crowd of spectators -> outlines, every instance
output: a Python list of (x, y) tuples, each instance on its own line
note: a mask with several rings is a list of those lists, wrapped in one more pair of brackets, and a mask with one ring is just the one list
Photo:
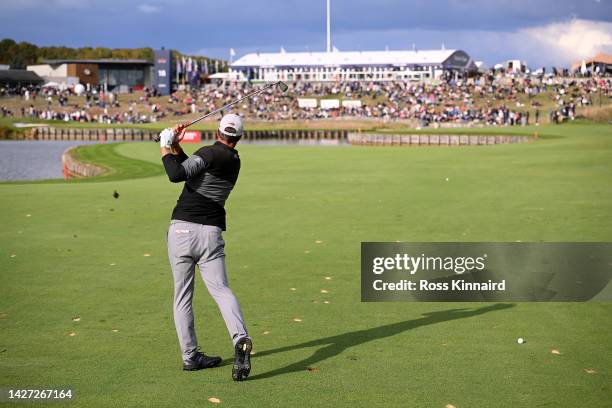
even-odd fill
[[(539, 123), (544, 115), (553, 123), (574, 119), (577, 107), (593, 105), (597, 97), (612, 97), (612, 81), (608, 79), (544, 78), (540, 80), (524, 79), (510, 79), (496, 80), (484, 77), (435, 83), (413, 82), (359, 82), (325, 83), (298, 82), (290, 84), (291, 91), (284, 94), (270, 90), (242, 102), (233, 109), (248, 118), (266, 121), (309, 120), (332, 118), (344, 119), (413, 120), (423, 126), (434, 124), (505, 125), (523, 125)], [(89, 88), (83, 92), (85, 99), (73, 99), (74, 90), (67, 89), (29, 87), (8, 89), (0, 88), (0, 96), (18, 95), (25, 102), (16, 113), (1, 105), (1, 116), (19, 116), (36, 119), (109, 123), (147, 123), (180, 116), (207, 112), (244, 96), (259, 85), (227, 83), (222, 84), (208, 84), (202, 87), (161, 97), (155, 91), (145, 88), (143, 92), (132, 93), (121, 102), (114, 92), (105, 92), (100, 88)], [(299, 98), (359, 100), (362, 104), (329, 109), (318, 106), (313, 108), (299, 107)], [(42, 97), (46, 104), (33, 103)], [(542, 111), (545, 103), (546, 111)]]

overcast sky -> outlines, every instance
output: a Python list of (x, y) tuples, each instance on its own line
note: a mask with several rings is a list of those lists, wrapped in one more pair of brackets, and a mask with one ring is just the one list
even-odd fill
[[(229, 48), (235, 49), (238, 58), (248, 52), (277, 52), (282, 45), (287, 51), (325, 51), (325, 0), (214, 0), (0, 0), (0, 36), (45, 45), (124, 47), (166, 47), (189, 53), (229, 59)], [(552, 65), (567, 66), (573, 61), (602, 52), (612, 53), (612, 0), (508, 0), (332, 0), (332, 44), (341, 50), (355, 50), (412, 49), (414, 43), (418, 49), (438, 49), (444, 44), (447, 49), (463, 49), (473, 57), (490, 65), (512, 58), (525, 59), (530, 66)]]

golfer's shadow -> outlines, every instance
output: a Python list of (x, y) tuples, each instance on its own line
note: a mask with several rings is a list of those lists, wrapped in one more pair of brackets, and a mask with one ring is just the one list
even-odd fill
[(495, 304), (477, 309), (453, 309), (426, 313), (420, 318), (347, 333), (275, 349), (259, 352), (254, 356), (258, 359), (268, 355), (317, 346), (325, 346), (316, 350), (314, 354), (307, 358), (284, 367), (249, 377), (249, 381), (268, 378), (289, 373), (303, 371), (326, 359), (336, 356), (351, 347), (356, 346), (375, 340), (393, 336), (409, 330), (428, 325), (481, 315), (485, 313), (512, 308), (514, 304)]

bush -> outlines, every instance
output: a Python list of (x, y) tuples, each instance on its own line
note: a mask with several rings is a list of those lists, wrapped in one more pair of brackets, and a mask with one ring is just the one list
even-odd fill
[(14, 128), (5, 126), (0, 126), (0, 140), (11, 140), (24, 139), (23, 132), (22, 132)]
[(582, 109), (577, 116), (578, 119), (585, 119), (596, 122), (601, 123), (608, 123), (612, 121), (612, 105), (606, 105), (601, 107), (591, 107)]

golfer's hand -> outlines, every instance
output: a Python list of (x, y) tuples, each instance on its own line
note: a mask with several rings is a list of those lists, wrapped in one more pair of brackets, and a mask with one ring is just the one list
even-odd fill
[(160, 147), (170, 149), (175, 140), (175, 134), (174, 130), (170, 128), (166, 128), (161, 132), (159, 136), (160, 140)]
[(185, 122), (174, 127), (173, 129), (174, 133), (176, 136), (174, 141), (177, 145), (183, 138), (185, 129), (189, 126), (190, 122)]

